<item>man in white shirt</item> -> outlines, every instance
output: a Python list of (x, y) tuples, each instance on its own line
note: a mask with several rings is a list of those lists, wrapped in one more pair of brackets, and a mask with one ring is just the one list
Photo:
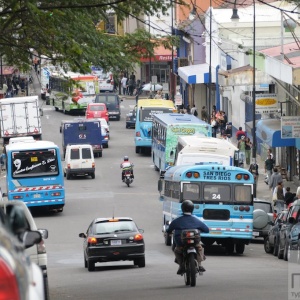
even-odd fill
[(126, 95), (127, 87), (127, 79), (125, 75), (121, 80), (121, 83), (123, 91), (123, 95)]

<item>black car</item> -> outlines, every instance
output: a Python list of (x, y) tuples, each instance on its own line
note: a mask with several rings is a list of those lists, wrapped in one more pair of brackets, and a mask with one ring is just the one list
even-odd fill
[(126, 116), (126, 128), (135, 128), (136, 118), (136, 114), (135, 110), (131, 110)]
[(282, 258), (287, 261), (288, 259), (288, 251), (290, 242), (289, 238), (291, 230), (296, 223), (300, 221), (299, 219), (300, 217), (300, 198), (299, 200), (295, 200), (291, 206), (290, 206), (287, 217), (287, 222), (281, 226), (280, 232), (279, 233), (279, 237), (278, 258), (280, 259)]
[(120, 218), (98, 218), (94, 219), (88, 228), (86, 233), (80, 233), (79, 237), (84, 238), (83, 246), (84, 254), (84, 266), (90, 271), (95, 271), (95, 263), (100, 262), (123, 261), (132, 261), (139, 267), (145, 267), (145, 248), (143, 236), (143, 230), (138, 228), (134, 221), (130, 218), (126, 217)]
[(109, 114), (109, 120), (117, 120), (119, 121), (121, 116), (120, 103), (123, 100), (119, 98), (119, 95), (115, 93), (105, 92), (107, 93), (101, 93), (97, 94), (95, 99), (94, 102), (95, 103), (102, 103), (106, 104), (107, 109)]
[(274, 257), (278, 255), (278, 248), (279, 232), (281, 228), (282, 224), (286, 223), (287, 219), (288, 210), (282, 210), (277, 216), (272, 226), (264, 240), (264, 248), (266, 253), (273, 253)]

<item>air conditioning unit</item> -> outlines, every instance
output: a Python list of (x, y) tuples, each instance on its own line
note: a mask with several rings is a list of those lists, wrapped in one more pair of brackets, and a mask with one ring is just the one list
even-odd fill
[(188, 58), (184, 57), (186, 58), (178, 58), (178, 67), (182, 67), (187, 66), (189, 65), (188, 60)]

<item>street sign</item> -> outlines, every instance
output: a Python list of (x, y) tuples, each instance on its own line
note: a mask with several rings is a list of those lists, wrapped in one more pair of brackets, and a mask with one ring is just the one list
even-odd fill
[(158, 83), (157, 80), (157, 76), (152, 76), (151, 79), (151, 83), (153, 84), (157, 84)]

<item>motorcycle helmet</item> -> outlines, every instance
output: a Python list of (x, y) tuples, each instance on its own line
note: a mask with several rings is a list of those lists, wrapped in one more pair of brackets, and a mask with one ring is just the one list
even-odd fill
[(124, 156), (124, 161), (129, 161), (129, 157), (128, 156)]
[(192, 214), (192, 213), (194, 209), (194, 205), (192, 201), (190, 200), (184, 200), (182, 203), (181, 208), (183, 212), (184, 213), (188, 213)]

